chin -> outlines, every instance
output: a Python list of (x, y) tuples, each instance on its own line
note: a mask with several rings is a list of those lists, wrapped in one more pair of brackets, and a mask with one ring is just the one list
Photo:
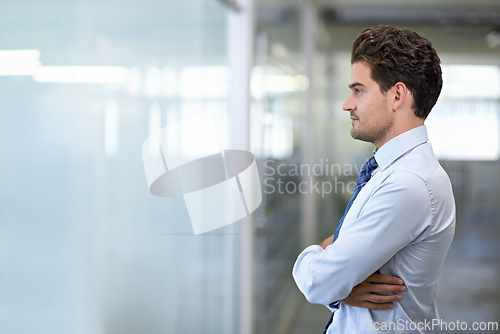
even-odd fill
[(352, 138), (356, 139), (360, 139), (360, 135), (358, 131), (357, 132), (356, 128), (353, 127), (350, 132)]
[(373, 142), (371, 137), (368, 135), (366, 135), (355, 130), (355, 128), (353, 128), (352, 130), (351, 128), (351, 133), (350, 133), (352, 138), (354, 139), (363, 141), (368, 142)]

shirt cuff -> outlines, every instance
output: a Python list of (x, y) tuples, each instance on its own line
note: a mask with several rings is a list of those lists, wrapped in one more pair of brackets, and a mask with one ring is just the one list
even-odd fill
[(319, 253), (323, 251), (324, 249), (320, 246), (315, 244), (315, 245), (308, 246), (307, 249), (306, 247), (302, 253), (302, 254), (311, 253)]

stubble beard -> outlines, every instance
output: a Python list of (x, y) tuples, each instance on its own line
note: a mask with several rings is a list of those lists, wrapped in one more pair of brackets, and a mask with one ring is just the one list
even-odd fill
[(379, 137), (378, 134), (371, 131), (362, 131), (358, 129), (357, 130), (354, 126), (351, 130), (351, 135), (353, 139), (359, 140), (367, 142), (374, 143), (377, 139)]
[(392, 121), (383, 127), (372, 129), (367, 129), (366, 131), (362, 131), (353, 127), (351, 130), (351, 136), (355, 139), (371, 143), (378, 147), (380, 143), (385, 143), (387, 136), (392, 125)]
[[(350, 133), (352, 138), (363, 141), (373, 143), (371, 144), (377, 145), (377, 143), (384, 142), (384, 140), (387, 136), (391, 128), (393, 127), (394, 121), (387, 116), (381, 118), (378, 123), (368, 127), (364, 127), (359, 117), (357, 121), (357, 126), (353, 126)], [(380, 110), (385, 110), (387, 105), (383, 102), (380, 106)], [(385, 114), (383, 113), (377, 113), (378, 115), (371, 117), (376, 117)]]
[(387, 119), (380, 123), (380, 124), (369, 127), (364, 128), (358, 119), (357, 127), (353, 126), (351, 130), (351, 136), (355, 139), (371, 143), (378, 146), (378, 143), (385, 142), (390, 130), (393, 126), (393, 120)]

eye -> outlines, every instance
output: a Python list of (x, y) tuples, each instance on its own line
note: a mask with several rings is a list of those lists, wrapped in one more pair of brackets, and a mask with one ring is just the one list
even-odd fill
[(354, 89), (354, 93), (355, 95), (359, 95), (363, 92), (359, 89)]

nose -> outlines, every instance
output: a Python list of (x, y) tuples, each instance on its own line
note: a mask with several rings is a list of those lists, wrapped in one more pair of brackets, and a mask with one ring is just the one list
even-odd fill
[(353, 101), (352, 102), (352, 97), (350, 94), (349, 97), (348, 97), (343, 105), (343, 110), (346, 111), (350, 111), (348, 112), (354, 111), (356, 107)]

